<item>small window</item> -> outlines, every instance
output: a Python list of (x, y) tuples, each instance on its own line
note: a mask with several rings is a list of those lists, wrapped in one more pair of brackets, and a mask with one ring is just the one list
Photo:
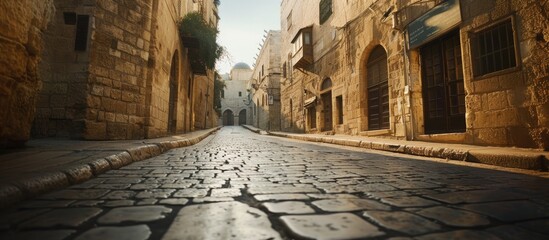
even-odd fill
[(242, 92), (239, 91), (238, 94), (240, 98), (242, 96)]
[(287, 64), (285, 61), (283, 64), (282, 70), (283, 68), (283, 78), (286, 78), (287, 76), (287, 71), (286, 66), (287, 68)]
[(342, 97), (341, 95), (336, 97), (336, 105), (338, 117), (337, 120), (337, 124), (343, 124), (343, 104)]
[(305, 32), (303, 33), (304, 41), (304, 45), (310, 45), (311, 43), (311, 33), (309, 32)]
[(510, 18), (496, 25), (489, 27), (478, 32), (473, 37), (474, 75), (476, 77), (503, 70), (516, 67), (517, 66), (516, 55), (515, 40), (513, 28), (513, 20)]
[(332, 13), (332, 0), (321, 0), (319, 6), (319, 18), (320, 24), (322, 24), (327, 21), (330, 17)]
[(86, 51), (87, 47), (88, 38), (89, 20), (89, 16), (87, 15), (78, 15), (77, 17), (76, 28), (75, 47), (75, 51)]

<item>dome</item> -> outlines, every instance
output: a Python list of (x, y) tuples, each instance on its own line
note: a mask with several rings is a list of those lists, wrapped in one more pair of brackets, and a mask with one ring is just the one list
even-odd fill
[(238, 62), (240, 63), (235, 64), (233, 68), (234, 69), (251, 69), (249, 65), (243, 62)]

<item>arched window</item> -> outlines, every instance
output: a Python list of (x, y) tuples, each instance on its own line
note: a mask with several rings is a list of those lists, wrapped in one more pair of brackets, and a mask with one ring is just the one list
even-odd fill
[(368, 111), (368, 130), (388, 129), (390, 125), (389, 116), (389, 101), (388, 78), (387, 54), (385, 50), (382, 46), (378, 45), (371, 52), (367, 62), (367, 75)]
[(321, 85), (321, 89), (319, 90), (323, 91), (331, 88), (332, 86), (332, 82), (330, 78), (326, 78), (322, 83)]

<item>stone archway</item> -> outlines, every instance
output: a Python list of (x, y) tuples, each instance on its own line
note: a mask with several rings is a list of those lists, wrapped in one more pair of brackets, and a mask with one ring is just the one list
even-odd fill
[(230, 110), (228, 109), (223, 112), (223, 125), (226, 126), (233, 126), (234, 124), (234, 113)]
[(239, 125), (246, 125), (247, 123), (246, 119), (247, 117), (247, 113), (246, 109), (244, 109), (240, 111), (239, 116)]

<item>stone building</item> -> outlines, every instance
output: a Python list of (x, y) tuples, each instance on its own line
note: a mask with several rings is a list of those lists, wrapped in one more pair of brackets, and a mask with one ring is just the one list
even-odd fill
[(222, 93), (221, 100), (221, 111), (222, 115), (220, 120), (220, 124), (227, 126), (247, 124), (251, 121), (250, 117), (251, 101), (247, 86), (253, 71), (246, 63), (241, 62), (234, 65), (229, 74), (222, 75), (222, 79), (226, 86)]
[(351, 0), (347, 1), (315, 0), (292, 1), (283, 0), (281, 5), (282, 33), (282, 64), (285, 69), (281, 83), (283, 130), (294, 131), (333, 133), (440, 142), (549, 149), (549, 20), (547, 16), (549, 5), (537, 1), (523, 0), (511, 1), (491, 0), (479, 1), (469, 0), (407, 1), (385, 0)]
[(279, 31), (270, 30), (267, 33), (262, 46), (255, 63), (255, 67), (249, 83), (249, 88), (251, 92), (251, 98), (253, 102), (251, 115), (252, 119), (251, 124), (256, 127), (267, 130), (281, 130), (280, 103), (280, 79), (281, 75), (280, 50), (281, 39)]
[(41, 60), (41, 53), (43, 49), (43, 36), (47, 26), (55, 12), (53, 0), (34, 1), (27, 0), (23, 1), (3, 1), (0, 5), (0, 147), (17, 147), (22, 145), (30, 138), (31, 125), (35, 111), (35, 104), (41, 84), (41, 78), (38, 72), (38, 66)]
[[(208, 23), (217, 26), (217, 6), (213, 0), (168, 0), (164, 1), (154, 0), (127, 1), (121, 0), (90, 0), (86, 1), (54, 0), (57, 12), (45, 35), (46, 45), (41, 71), (44, 81), (43, 88), (37, 103), (37, 110), (32, 132), (36, 137), (47, 136), (56, 136), (95, 140), (137, 139), (157, 137), (190, 131), (197, 127), (211, 126), (200, 120), (201, 124), (195, 124), (200, 119), (204, 119), (203, 115), (213, 112), (213, 106), (197, 105), (198, 92), (207, 90), (209, 85), (213, 86), (213, 74), (209, 71), (200, 75), (190, 66), (187, 47), (182, 44), (178, 31), (178, 21), (186, 14), (193, 11), (200, 11)], [(197, 113), (195, 109), (205, 110)]]

